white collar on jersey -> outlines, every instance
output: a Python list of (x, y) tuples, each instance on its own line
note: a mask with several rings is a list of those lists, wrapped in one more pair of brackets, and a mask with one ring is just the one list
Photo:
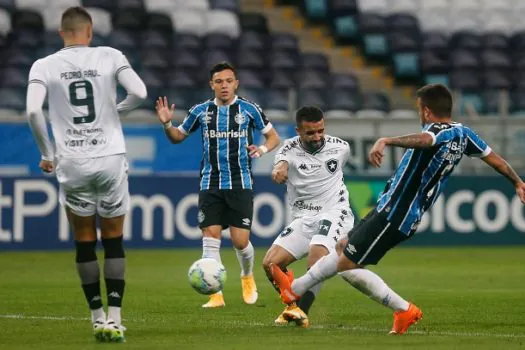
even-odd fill
[[(238, 96), (236, 95), (235, 94), (234, 98), (230, 104), (226, 105), (223, 106), (228, 106), (232, 105), (237, 102)], [(218, 106), (220, 105), (217, 102), (217, 98), (214, 98), (214, 104)]]
[(78, 48), (83, 48), (88, 46), (84, 45), (69, 45), (71, 46), (67, 46), (61, 49), (60, 51), (69, 49)]

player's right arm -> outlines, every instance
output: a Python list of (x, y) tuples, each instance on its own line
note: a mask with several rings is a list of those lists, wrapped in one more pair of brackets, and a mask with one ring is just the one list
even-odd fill
[(26, 114), (31, 130), (41, 153), (41, 160), (39, 166), (44, 172), (51, 172), (53, 169), (53, 146), (50, 140), (45, 119), (43, 112), (43, 106), (47, 91), (47, 84), (44, 69), (42, 65), (42, 61), (38, 60), (33, 65), (30, 70), (26, 100)]
[(173, 127), (172, 120), (174, 116), (175, 106), (173, 103), (170, 108), (167, 97), (159, 97), (156, 102), (156, 110), (159, 120), (163, 125), (165, 130), (165, 134), (172, 143), (177, 144), (183, 142), (190, 132), (194, 130), (194, 127), (189, 127), (190, 131), (185, 129), (185, 125), (194, 125), (197, 123), (196, 116), (192, 111), (194, 109), (190, 109), (190, 111), (186, 117), (182, 125), (178, 127)]
[(275, 183), (280, 184), (282, 184), (286, 182), (288, 178), (288, 170), (289, 166), (288, 161), (284, 160), (280, 160), (279, 162), (274, 165), (272, 172), (272, 179)]
[(143, 81), (133, 69), (124, 54), (117, 50), (115, 50), (115, 76), (120, 85), (124, 87), (127, 93), (126, 98), (117, 105), (117, 112), (123, 112), (131, 110), (140, 106), (147, 97), (147, 90)]

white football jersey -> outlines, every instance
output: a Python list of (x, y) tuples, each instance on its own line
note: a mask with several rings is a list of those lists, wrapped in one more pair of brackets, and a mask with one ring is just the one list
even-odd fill
[(274, 164), (280, 161), (287, 161), (289, 165), (287, 185), (287, 191), (289, 204), (293, 217), (317, 215), (319, 213), (336, 207), (349, 208), (349, 202), (348, 191), (344, 182), (343, 168), (350, 156), (349, 144), (345, 141), (336, 137), (325, 135), (325, 143), (320, 149), (313, 153), (308, 152), (302, 147), (298, 136), (288, 139), (276, 154)]
[(118, 50), (108, 47), (71, 46), (36, 61), (31, 68), (29, 76), (29, 83), (39, 83), (46, 86), (49, 109), (49, 118), (56, 146), (56, 156), (66, 158), (91, 158), (126, 153), (125, 142), (117, 109), (116, 96), (117, 76), (119, 72), (131, 66), (124, 55)]

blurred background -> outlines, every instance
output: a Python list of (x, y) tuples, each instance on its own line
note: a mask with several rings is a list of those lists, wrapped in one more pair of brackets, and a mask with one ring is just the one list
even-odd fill
[[(53, 177), (41, 175), (38, 169), (39, 154), (23, 114), (29, 68), (35, 60), (59, 50), (62, 46), (58, 32), (61, 11), (70, 6), (85, 6), (93, 17), (95, 37), (92, 46), (106, 45), (122, 50), (147, 85), (149, 97), (142, 107), (122, 117), (130, 162), (132, 209), (127, 221), (125, 236), (132, 247), (200, 247), (200, 233), (196, 226), (198, 174), (202, 152), (200, 136), (193, 135), (180, 145), (170, 145), (154, 114), (154, 99), (165, 94), (177, 107), (176, 118), (180, 123), (191, 105), (213, 96), (208, 84), (208, 69), (218, 61), (228, 61), (236, 67), (240, 86), (239, 94), (259, 104), (277, 129), (283, 139), (295, 135), (294, 112), (301, 104), (317, 105), (326, 112), (327, 133), (347, 140), (351, 145), (352, 159), (344, 170), (353, 208), (359, 217), (370, 209), (403, 153), (402, 149), (390, 149), (382, 169), (371, 169), (365, 156), (377, 137), (417, 132), (420, 127), (415, 107), (415, 91), (424, 84), (440, 82), (450, 87), (455, 95), (454, 119), (468, 124), (521, 173), (525, 173), (525, 36), (525, 1), (517, 0), (94, 0), (0, 0), (0, 249), (53, 249), (71, 247), (70, 233), (57, 201), (57, 187)], [(447, 190), (421, 224), (420, 233), (411, 244), (525, 244), (525, 215), (512, 187), (481, 161), (465, 159), (450, 182)], [(269, 178), (273, 153), (253, 162), (256, 184), (254, 244), (268, 246), (288, 220), (284, 187), (272, 184)], [(119, 88), (119, 100), (124, 98), (126, 92)]]

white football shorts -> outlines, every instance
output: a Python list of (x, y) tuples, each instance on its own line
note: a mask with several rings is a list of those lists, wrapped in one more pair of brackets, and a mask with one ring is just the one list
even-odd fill
[(326, 247), (330, 253), (335, 248), (336, 244), (340, 239), (345, 238), (348, 232), (353, 228), (354, 222), (354, 217), (352, 212), (347, 206), (342, 208), (335, 208), (318, 214), (314, 216), (307, 216), (295, 219), (287, 226), (284, 229), (275, 240), (273, 244), (280, 246), (289, 252), (296, 260), (300, 260), (307, 255), (311, 245), (320, 245)]
[(97, 214), (105, 218), (112, 218), (126, 214), (129, 209), (130, 202), (128, 180), (128, 162), (124, 153), (109, 156), (94, 158), (62, 158), (57, 161), (56, 174), (60, 187), (59, 200), (62, 205), (67, 207), (75, 214), (79, 216), (91, 216)]

